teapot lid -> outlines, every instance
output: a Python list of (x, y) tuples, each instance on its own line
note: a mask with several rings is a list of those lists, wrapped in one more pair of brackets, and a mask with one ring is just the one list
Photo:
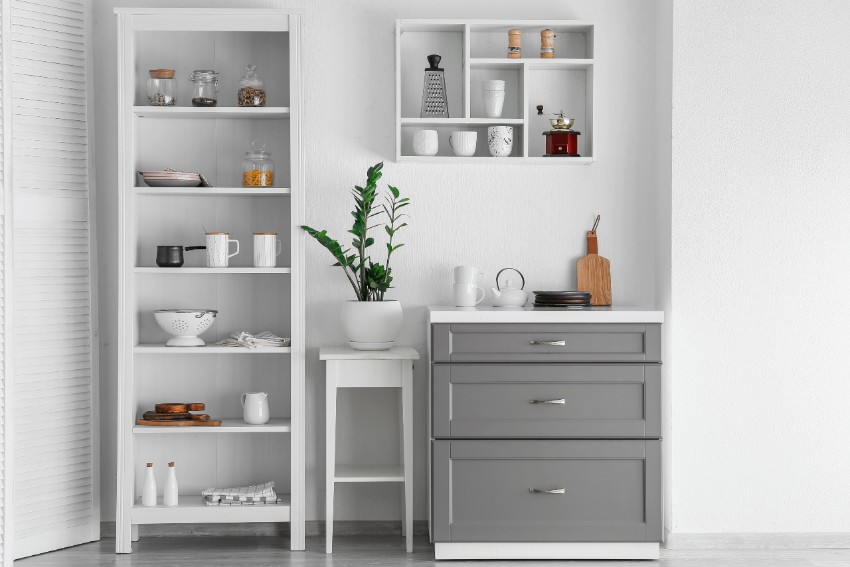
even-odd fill
[[(525, 280), (523, 274), (518, 270), (514, 268), (504, 268), (497, 273), (496, 278), (496, 289), (501, 291), (499, 284), (499, 277), (503, 272), (507, 270), (511, 270), (515, 272), (520, 276), (522, 283), (521, 287), (518, 289), (524, 289), (525, 284)], [(515, 289), (517, 288), (512, 288), (510, 284), (510, 280), (507, 280), (507, 285), (506, 289)]]

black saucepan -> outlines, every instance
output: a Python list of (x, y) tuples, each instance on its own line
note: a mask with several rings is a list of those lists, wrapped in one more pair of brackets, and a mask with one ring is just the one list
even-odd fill
[(184, 263), (183, 250), (187, 251), (201, 249), (206, 249), (206, 246), (194, 246), (162, 245), (157, 247), (156, 265), (160, 267), (181, 267)]

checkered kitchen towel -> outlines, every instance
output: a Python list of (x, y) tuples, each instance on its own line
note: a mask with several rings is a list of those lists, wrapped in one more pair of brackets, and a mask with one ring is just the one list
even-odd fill
[(252, 485), (244, 487), (224, 488), (220, 489), (214, 488), (209, 488), (201, 492), (206, 505), (263, 505), (276, 504), (281, 502), (274, 489), (274, 482), (268, 482), (261, 485)]

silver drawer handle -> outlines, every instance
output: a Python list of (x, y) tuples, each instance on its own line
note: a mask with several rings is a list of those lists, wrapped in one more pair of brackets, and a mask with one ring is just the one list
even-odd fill
[(561, 399), (541, 400), (530, 400), (530, 404), (557, 404), (564, 405), (566, 402), (565, 398), (559, 398)]
[(535, 494), (544, 494), (561, 495), (565, 494), (565, 488), (545, 489), (529, 488), (529, 492)]
[(566, 340), (545, 341), (541, 341), (533, 340), (529, 343), (533, 346), (566, 346)]

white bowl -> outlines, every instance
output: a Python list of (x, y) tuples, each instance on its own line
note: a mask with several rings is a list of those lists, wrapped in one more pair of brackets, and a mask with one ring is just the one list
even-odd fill
[(204, 346), (205, 342), (198, 337), (212, 325), (217, 315), (217, 310), (199, 309), (173, 309), (169, 310), (159, 310), (154, 313), (157, 324), (166, 332), (174, 336), (166, 342), (166, 346), (186, 347), (197, 346)]

